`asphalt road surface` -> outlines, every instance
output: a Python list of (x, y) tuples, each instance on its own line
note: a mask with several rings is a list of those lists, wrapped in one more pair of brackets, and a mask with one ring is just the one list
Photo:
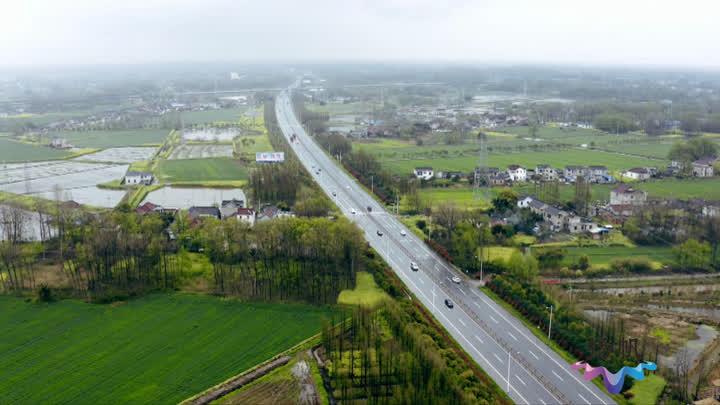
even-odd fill
[[(385, 260), (412, 292), (464, 349), (516, 403), (525, 404), (613, 404), (613, 400), (596, 386), (583, 380), (578, 372), (572, 370), (569, 364), (538, 339), (518, 320), (480, 291), (468, 284), (463, 275), (437, 255), (372, 197), (307, 135), (295, 116), (291, 106), (288, 89), (280, 93), (276, 101), (276, 112), (279, 125), (299, 159), (324, 191), (348, 218), (361, 228), (370, 244)], [(450, 299), (455, 305), (451, 308), (446, 306), (445, 299)], [(418, 270), (411, 269), (411, 263), (417, 263)]]

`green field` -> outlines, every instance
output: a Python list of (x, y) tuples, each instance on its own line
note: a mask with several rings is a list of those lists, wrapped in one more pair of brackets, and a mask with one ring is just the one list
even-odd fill
[[(667, 162), (634, 156), (626, 156), (614, 153), (580, 149), (571, 149), (571, 150), (527, 152), (496, 154), (489, 153), (487, 166), (505, 168), (509, 165), (516, 164), (529, 168), (533, 168), (539, 164), (549, 164), (555, 167), (563, 168), (567, 165), (606, 165), (611, 172), (636, 167), (644, 167), (648, 166), (661, 167), (666, 166)], [(392, 172), (398, 174), (410, 174), (415, 167), (428, 166), (432, 167), (436, 170), (470, 172), (478, 165), (478, 156), (463, 156), (459, 157), (440, 157), (433, 159), (390, 159), (380, 156), (381, 164)]]
[(633, 386), (629, 391), (634, 396), (628, 401), (632, 405), (637, 405), (656, 404), (663, 392), (666, 382), (664, 378), (657, 374), (650, 374), (645, 379), (638, 381), (634, 381)]
[(27, 144), (10, 140), (6, 138), (0, 138), (0, 161), (5, 162), (14, 162), (35, 161), (59, 159), (70, 155), (70, 151), (59, 150), (44, 146)]
[(371, 308), (376, 306), (389, 297), (382, 289), (378, 287), (372, 275), (366, 272), (358, 272), (356, 276), (356, 288), (353, 290), (345, 290), (341, 291), (338, 297), (338, 303), (346, 305), (357, 305), (371, 307)]
[(229, 109), (224, 109), (200, 111), (189, 111), (181, 113), (182, 118), (184, 125), (201, 124), (219, 122), (234, 122), (239, 121), (241, 116), (248, 109), (244, 108), (227, 108)]
[(590, 264), (594, 266), (604, 267), (610, 264), (614, 259), (621, 258), (630, 258), (645, 257), (652, 261), (656, 268), (672, 260), (672, 253), (670, 247), (631, 247), (610, 246), (606, 247), (568, 247), (564, 248), (567, 252), (562, 264), (568, 266), (571, 264), (578, 262), (579, 257), (586, 254), (590, 259)]
[(167, 295), (158, 294), (116, 305), (100, 305), (71, 301), (48, 304), (33, 304), (17, 298), (1, 296), (0, 304), (0, 403), (32, 404), (48, 403), (98, 404), (121, 403), (173, 404), (220, 382), (261, 362), (319, 332), (322, 319), (330, 316), (329, 308), (290, 304), (252, 304), (206, 296), (181, 294)]
[(156, 175), (161, 181), (168, 182), (194, 182), (228, 180), (244, 180), (248, 179), (248, 169), (237, 160), (229, 158), (209, 158), (207, 159), (160, 160), (156, 169)]
[[(489, 198), (475, 198), (472, 188), (468, 187), (460, 188), (424, 188), (419, 190), (419, 194), (423, 203), (429, 206), (436, 206), (442, 204), (448, 204), (452, 203), (461, 208), (473, 209), (478, 208), (486, 209), (490, 207), (490, 200), (501, 188), (495, 188), (491, 189)], [(404, 198), (403, 205), (406, 209), (407, 204)]]
[(703, 198), (709, 200), (716, 200), (720, 199), (720, 177), (703, 179), (666, 179), (636, 184), (637, 188), (647, 191), (650, 197), (661, 197), (683, 199)]
[(127, 146), (138, 146), (150, 144), (162, 144), (170, 130), (162, 129), (133, 129), (131, 130), (84, 131), (66, 131), (50, 134), (54, 136), (65, 138), (73, 145), (77, 147), (98, 148), (105, 148)]

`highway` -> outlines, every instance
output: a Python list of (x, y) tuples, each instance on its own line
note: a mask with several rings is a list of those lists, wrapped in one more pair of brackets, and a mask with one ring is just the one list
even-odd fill
[[(614, 404), (613, 400), (596, 386), (583, 380), (579, 373), (570, 369), (569, 364), (538, 339), (518, 320), (476, 288), (467, 283), (463, 275), (437, 255), (371, 196), (309, 137), (295, 117), (291, 104), (288, 89), (280, 93), (276, 100), (276, 112), (279, 126), (301, 162), (324, 191), (347, 217), (361, 228), (370, 244), (385, 260), (414, 295), (435, 317), (464, 349), (509, 396), (517, 404)], [(446, 306), (445, 299), (452, 299), (454, 308)], [(411, 261), (418, 265), (418, 271), (411, 270)]]

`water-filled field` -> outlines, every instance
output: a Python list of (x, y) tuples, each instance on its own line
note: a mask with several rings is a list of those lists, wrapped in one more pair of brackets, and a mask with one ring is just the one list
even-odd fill
[(94, 153), (81, 156), (75, 159), (79, 161), (115, 162), (125, 163), (129, 163), (146, 160), (150, 160), (158, 148), (152, 147), (124, 147), (122, 148), (110, 148)]
[(219, 205), (224, 200), (237, 199), (247, 202), (245, 194), (242, 189), (204, 188), (192, 188), (165, 187), (150, 192), (141, 203), (150, 202), (161, 206), (165, 208), (187, 209), (193, 206), (208, 206)]
[(239, 135), (239, 131), (234, 129), (205, 128), (207, 129), (199, 129), (187, 130), (183, 132), (182, 137), (184, 140), (193, 141), (218, 142), (230, 142), (234, 138)]
[(7, 164), (0, 167), (0, 191), (37, 196), (48, 199), (54, 200), (58, 198), (64, 201), (73, 200), (81, 204), (103, 207), (113, 207), (124, 197), (125, 191), (100, 189), (95, 185), (122, 178), (128, 169), (128, 164), (111, 164), (89, 163), (70, 161), (50, 161), (24, 164)]
[(176, 147), (168, 158), (172, 160), (179, 159), (193, 159), (202, 158), (225, 157), (233, 157), (233, 146), (228, 144), (183, 144)]

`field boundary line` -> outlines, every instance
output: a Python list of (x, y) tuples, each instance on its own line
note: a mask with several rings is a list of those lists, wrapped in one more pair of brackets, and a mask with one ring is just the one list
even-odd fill
[(320, 337), (320, 333), (317, 333), (286, 350), (277, 354), (269, 359), (264, 361), (233, 376), (222, 382), (211, 387), (180, 402), (179, 405), (194, 405), (207, 404), (226, 395), (263, 376), (278, 367), (286, 364), (292, 359), (289, 355), (302, 349), (302, 348)]

